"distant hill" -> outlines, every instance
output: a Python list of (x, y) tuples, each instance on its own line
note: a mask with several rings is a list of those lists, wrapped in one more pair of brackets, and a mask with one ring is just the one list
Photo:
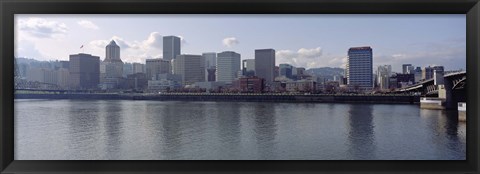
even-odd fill
[(319, 76), (336, 76), (343, 75), (344, 73), (344, 69), (342, 68), (323, 67), (320, 68), (312, 68), (305, 71), (309, 73), (309, 74)]

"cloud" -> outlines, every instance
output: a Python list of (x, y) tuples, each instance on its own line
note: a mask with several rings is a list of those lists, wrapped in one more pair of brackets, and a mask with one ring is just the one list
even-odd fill
[(146, 38), (145, 40), (137, 41), (128, 41), (118, 36), (113, 36), (109, 39), (101, 40), (94, 40), (89, 43), (90, 48), (93, 49), (96, 54), (105, 55), (105, 48), (108, 43), (113, 39), (121, 49), (121, 59), (125, 62), (145, 62), (145, 59), (157, 58), (161, 58), (162, 56), (163, 41), (163, 37), (160, 33), (156, 32), (151, 32)]
[(237, 38), (233, 37), (227, 37), (229, 38), (224, 38), (222, 42), (224, 46), (231, 47), (235, 45), (239, 44), (239, 42)]
[(162, 35), (161, 35), (157, 32), (152, 32), (148, 37), (143, 43), (143, 47), (144, 49), (153, 48), (162, 49), (163, 45), (163, 39)]
[(97, 25), (90, 21), (86, 20), (83, 20), (79, 21), (76, 23), (83, 27), (89, 29), (99, 30), (98, 29), (100, 28)]
[(292, 65), (298, 67), (312, 68), (317, 67), (324, 66), (325, 61), (323, 61), (320, 59), (322, 55), (322, 49), (319, 47), (315, 48), (310, 48), (312, 49), (305, 48), (301, 48), (297, 51), (296, 52), (289, 50), (282, 50), (276, 51), (276, 57), (278, 64), (283, 63), (291, 64)]
[(26, 40), (24, 40), (15, 46), (16, 49), (15, 50), (14, 56), (16, 57), (33, 58), (41, 60), (47, 58), (47, 56), (41, 53), (39, 49), (37, 48), (36, 48), (34, 43)]
[(41, 18), (28, 18), (26, 19), (20, 19), (19, 22), (18, 26), (20, 31), (23, 31), (33, 36), (40, 38), (52, 38), (58, 35), (62, 35), (67, 33), (68, 29), (67, 25), (56, 21), (52, 21)]

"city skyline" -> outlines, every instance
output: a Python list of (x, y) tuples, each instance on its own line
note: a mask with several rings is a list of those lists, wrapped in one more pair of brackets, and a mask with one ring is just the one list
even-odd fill
[[(444, 65), (446, 69), (465, 69), (466, 62), (465, 33), (465, 15), (318, 15), (203, 15), (197, 16), (183, 15), (68, 15), (60, 17), (52, 15), (17, 15), (15, 19), (16, 29), (15, 57), (34, 58), (38, 60), (68, 60), (68, 55), (82, 52), (98, 56), (103, 60), (104, 48), (112, 39), (116, 41), (122, 50), (121, 59), (125, 62), (136, 62), (145, 63), (145, 58), (162, 58), (163, 50), (162, 37), (172, 35), (179, 36), (181, 40), (182, 54), (191, 54), (200, 55), (206, 52), (213, 52), (234, 51), (242, 55), (242, 60), (254, 58), (254, 50), (272, 48), (276, 50), (276, 65), (287, 63), (297, 67), (313, 68), (322, 67), (336, 67), (345, 68), (347, 52), (350, 47), (365, 46), (373, 47), (373, 67), (385, 64), (391, 64), (393, 71), (401, 72), (401, 64), (408, 63), (417, 66), (424, 67), (430, 65)], [(131, 23), (128, 27), (116, 27), (119, 21)], [(281, 27), (274, 27), (282, 24), (288, 24)], [(58, 44), (66, 49), (59, 49)]]

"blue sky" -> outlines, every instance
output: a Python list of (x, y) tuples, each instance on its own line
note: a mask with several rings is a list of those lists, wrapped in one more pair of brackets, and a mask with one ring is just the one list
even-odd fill
[(16, 57), (34, 58), (40, 60), (68, 60), (68, 55), (83, 52), (99, 56), (104, 59), (106, 46), (111, 39), (115, 40), (121, 46), (121, 59), (127, 62), (144, 62), (146, 58), (158, 58), (162, 56), (162, 36), (174, 35), (182, 37), (182, 54), (200, 54), (204, 52), (236, 51), (241, 54), (242, 59), (253, 59), (255, 49), (272, 48), (277, 51), (276, 63), (289, 63), (295, 66), (310, 68), (319, 67), (344, 67), (348, 48), (358, 46), (372, 46), (374, 54), (374, 66), (390, 64), (394, 71), (400, 71), (402, 63), (408, 63), (418, 66), (443, 65), (448, 69), (466, 68), (466, 24), (465, 15), (338, 15), (166, 15), (27, 15), (15, 15)]

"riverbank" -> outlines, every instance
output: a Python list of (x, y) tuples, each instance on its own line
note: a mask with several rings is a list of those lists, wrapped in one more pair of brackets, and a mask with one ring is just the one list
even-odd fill
[(15, 94), (15, 99), (92, 99), (115, 100), (147, 100), (170, 101), (237, 101), (266, 102), (304, 102), (327, 103), (380, 103), (403, 104), (412, 104), (420, 102), (420, 96), (396, 95), (362, 95), (354, 94), (356, 95), (348, 94), (338, 95), (316, 94), (269, 94), (208, 94), (204, 93), (200, 94), (190, 93), (182, 93), (172, 94), (168, 93), (166, 94)]

